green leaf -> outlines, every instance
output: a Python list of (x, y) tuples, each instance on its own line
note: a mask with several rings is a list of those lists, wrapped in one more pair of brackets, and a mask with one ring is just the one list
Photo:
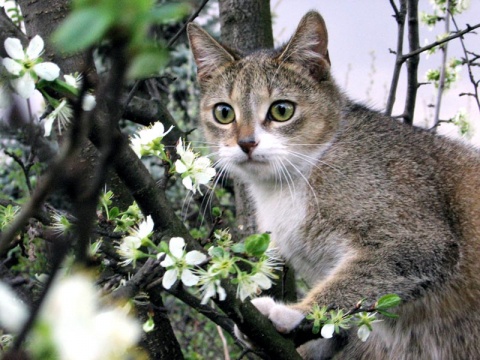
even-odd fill
[(111, 219), (115, 218), (119, 215), (120, 211), (118, 207), (114, 207), (109, 210), (109, 219)]
[(394, 294), (388, 294), (383, 296), (376, 302), (375, 307), (376, 310), (385, 310), (394, 307), (398, 306), (401, 302), (401, 298), (398, 295)]
[(212, 215), (215, 217), (220, 217), (222, 214), (222, 212), (220, 208), (218, 207), (213, 207), (212, 210)]
[(78, 10), (71, 13), (55, 32), (52, 39), (56, 47), (61, 51), (65, 53), (71, 53), (80, 51), (85, 49), (101, 40), (112, 24), (114, 19), (111, 13), (102, 8), (98, 7), (91, 7)]
[(169, 247), (167, 243), (165, 241), (161, 241), (159, 245), (160, 251), (164, 253), (169, 253)]
[[(49, 83), (41, 79), (38, 83), (39, 88), (40, 87), (47, 86), (58, 92), (62, 95), (65, 96), (72, 95), (77, 96), (79, 91), (78, 90), (78, 89), (72, 86), (61, 80), (57, 79)], [(42, 84), (45, 82), (45, 85)]]
[(231, 250), (235, 253), (242, 254), (246, 252), (245, 248), (245, 244), (243, 243), (235, 243), (231, 248)]
[(377, 309), (378, 313), (379, 313), (384, 316), (391, 318), (398, 318), (399, 316), (399, 315), (392, 313), (388, 312), (384, 310)]
[(262, 234), (255, 234), (250, 236), (245, 239), (245, 249), (246, 253), (257, 257), (263, 255), (268, 248), (270, 241), (270, 235), (266, 233)]
[[(145, 78), (153, 75), (157, 75), (162, 68), (167, 64), (168, 58), (168, 52), (164, 49), (159, 48), (159, 49), (143, 51), (134, 57), (128, 71), (127, 75), (130, 79), (134, 79)], [(182, 176), (186, 174), (182, 174)]]
[(224, 255), (224, 250), (220, 247), (216, 246), (209, 249), (209, 254), (213, 257), (223, 257)]
[(149, 15), (148, 20), (154, 23), (163, 24), (180, 20), (190, 13), (190, 6), (185, 3), (174, 4), (173, 2), (169, 4), (165, 4), (161, 6), (153, 8)]

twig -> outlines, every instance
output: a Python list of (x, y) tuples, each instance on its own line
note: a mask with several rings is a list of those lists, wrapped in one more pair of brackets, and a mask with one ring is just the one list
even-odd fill
[(4, 150), (4, 153), (12, 158), (21, 168), (24, 174), (26, 184), (30, 194), (31, 195), (33, 190), (32, 187), (30, 179), (30, 170), (34, 163), (29, 161), (26, 165), (22, 159), (12, 152), (8, 151), (9, 150)]
[(473, 26), (471, 26), (467, 24), (467, 28), (440, 40), (434, 42), (430, 44), (420, 48), (407, 54), (404, 54), (403, 57), (404, 61), (413, 56), (415, 56), (437, 46), (462, 36), (473, 31), (474, 30), (480, 27), (480, 23)]
[(187, 21), (177, 33), (171, 38), (167, 44), (169, 48), (173, 45), (178, 38), (185, 30), (188, 24), (189, 23), (193, 21), (199, 14), (204, 7), (208, 2), (210, 0), (203, 0), (203, 1), (195, 12), (189, 17)]
[(230, 360), (230, 356), (227, 342), (225, 337), (223, 333), (223, 331), (221, 327), (217, 325), (216, 328), (221, 340), (223, 348), (224, 354), (224, 359), (226, 360)]
[[(460, 36), (459, 38), (464, 54), (469, 76), (469, 79), (473, 86), (474, 93), (462, 93), (458, 96), (462, 96), (466, 95), (474, 97), (477, 105), (478, 110), (480, 111), (480, 103), (478, 87), (479, 87), (479, 81), (476, 81), (473, 74), (472, 66), (472, 62), (479, 58), (480, 56), (476, 55), (471, 52), (467, 51), (464, 40), (463, 36)], [(458, 26), (454, 17), (455, 16), (451, 16), (452, 22), (454, 25), (457, 32), (459, 31)], [(474, 59), (469, 59), (469, 55), (473, 55)]]

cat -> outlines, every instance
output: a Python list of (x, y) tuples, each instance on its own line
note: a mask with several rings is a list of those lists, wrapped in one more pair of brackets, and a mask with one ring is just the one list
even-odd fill
[(336, 85), (330, 73), (327, 30), (323, 18), (314, 10), (304, 16), (290, 41), (278, 50), (259, 50), (245, 55), (224, 47), (198, 26), (191, 23), (188, 28), (189, 41), (197, 67), (197, 76), (201, 91), (200, 116), (207, 141), (216, 145), (219, 169), (245, 182), (256, 207), (259, 230), (268, 232), (282, 256), (312, 288), (303, 300), (293, 304), (283, 304), (268, 297), (257, 298), (252, 302), (282, 332), (287, 333), (296, 328), (315, 303), (341, 309), (352, 309), (361, 298), (368, 307), (385, 294), (396, 293), (403, 301), (395, 310), (399, 317), (376, 323), (370, 337), (363, 343), (353, 329), (329, 339), (314, 340), (297, 349), (305, 359), (480, 359), (480, 219), (480, 154), (476, 149), (400, 122), (352, 101)]

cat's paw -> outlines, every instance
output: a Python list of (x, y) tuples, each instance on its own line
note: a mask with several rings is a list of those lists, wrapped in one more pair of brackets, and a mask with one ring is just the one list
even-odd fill
[[(290, 332), (299, 325), (305, 316), (303, 313), (284, 304), (275, 302), (271, 297), (260, 297), (251, 300), (251, 303), (265, 316), (270, 320), (277, 330), (278, 332), (286, 334)], [(236, 325), (235, 326), (234, 331), (237, 338), (249, 348), (253, 350), (254, 345), (247, 336), (240, 331)]]
[(303, 313), (293, 308), (280, 303), (276, 303), (270, 310), (268, 317), (275, 327), (278, 332), (286, 334), (290, 332), (297, 327), (300, 323), (305, 317)]

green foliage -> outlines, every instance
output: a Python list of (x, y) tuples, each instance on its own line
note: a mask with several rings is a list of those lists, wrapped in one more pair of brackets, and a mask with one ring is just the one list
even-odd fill
[(250, 236), (245, 239), (245, 252), (250, 256), (259, 257), (263, 255), (268, 248), (270, 241), (270, 236), (267, 232), (262, 234), (254, 234)]
[(127, 73), (130, 78), (140, 78), (156, 74), (167, 63), (168, 55), (165, 45), (156, 44), (148, 38), (148, 31), (151, 26), (157, 24), (163, 24), (176, 21), (187, 15), (190, 9), (185, 3), (170, 3), (157, 6), (150, 0), (100, 0), (96, 1), (76, 0), (72, 4), (72, 12), (53, 35), (53, 41), (58, 49), (66, 53), (79, 52), (96, 45), (101, 41), (109, 40), (115, 43), (126, 44), (130, 66)]

